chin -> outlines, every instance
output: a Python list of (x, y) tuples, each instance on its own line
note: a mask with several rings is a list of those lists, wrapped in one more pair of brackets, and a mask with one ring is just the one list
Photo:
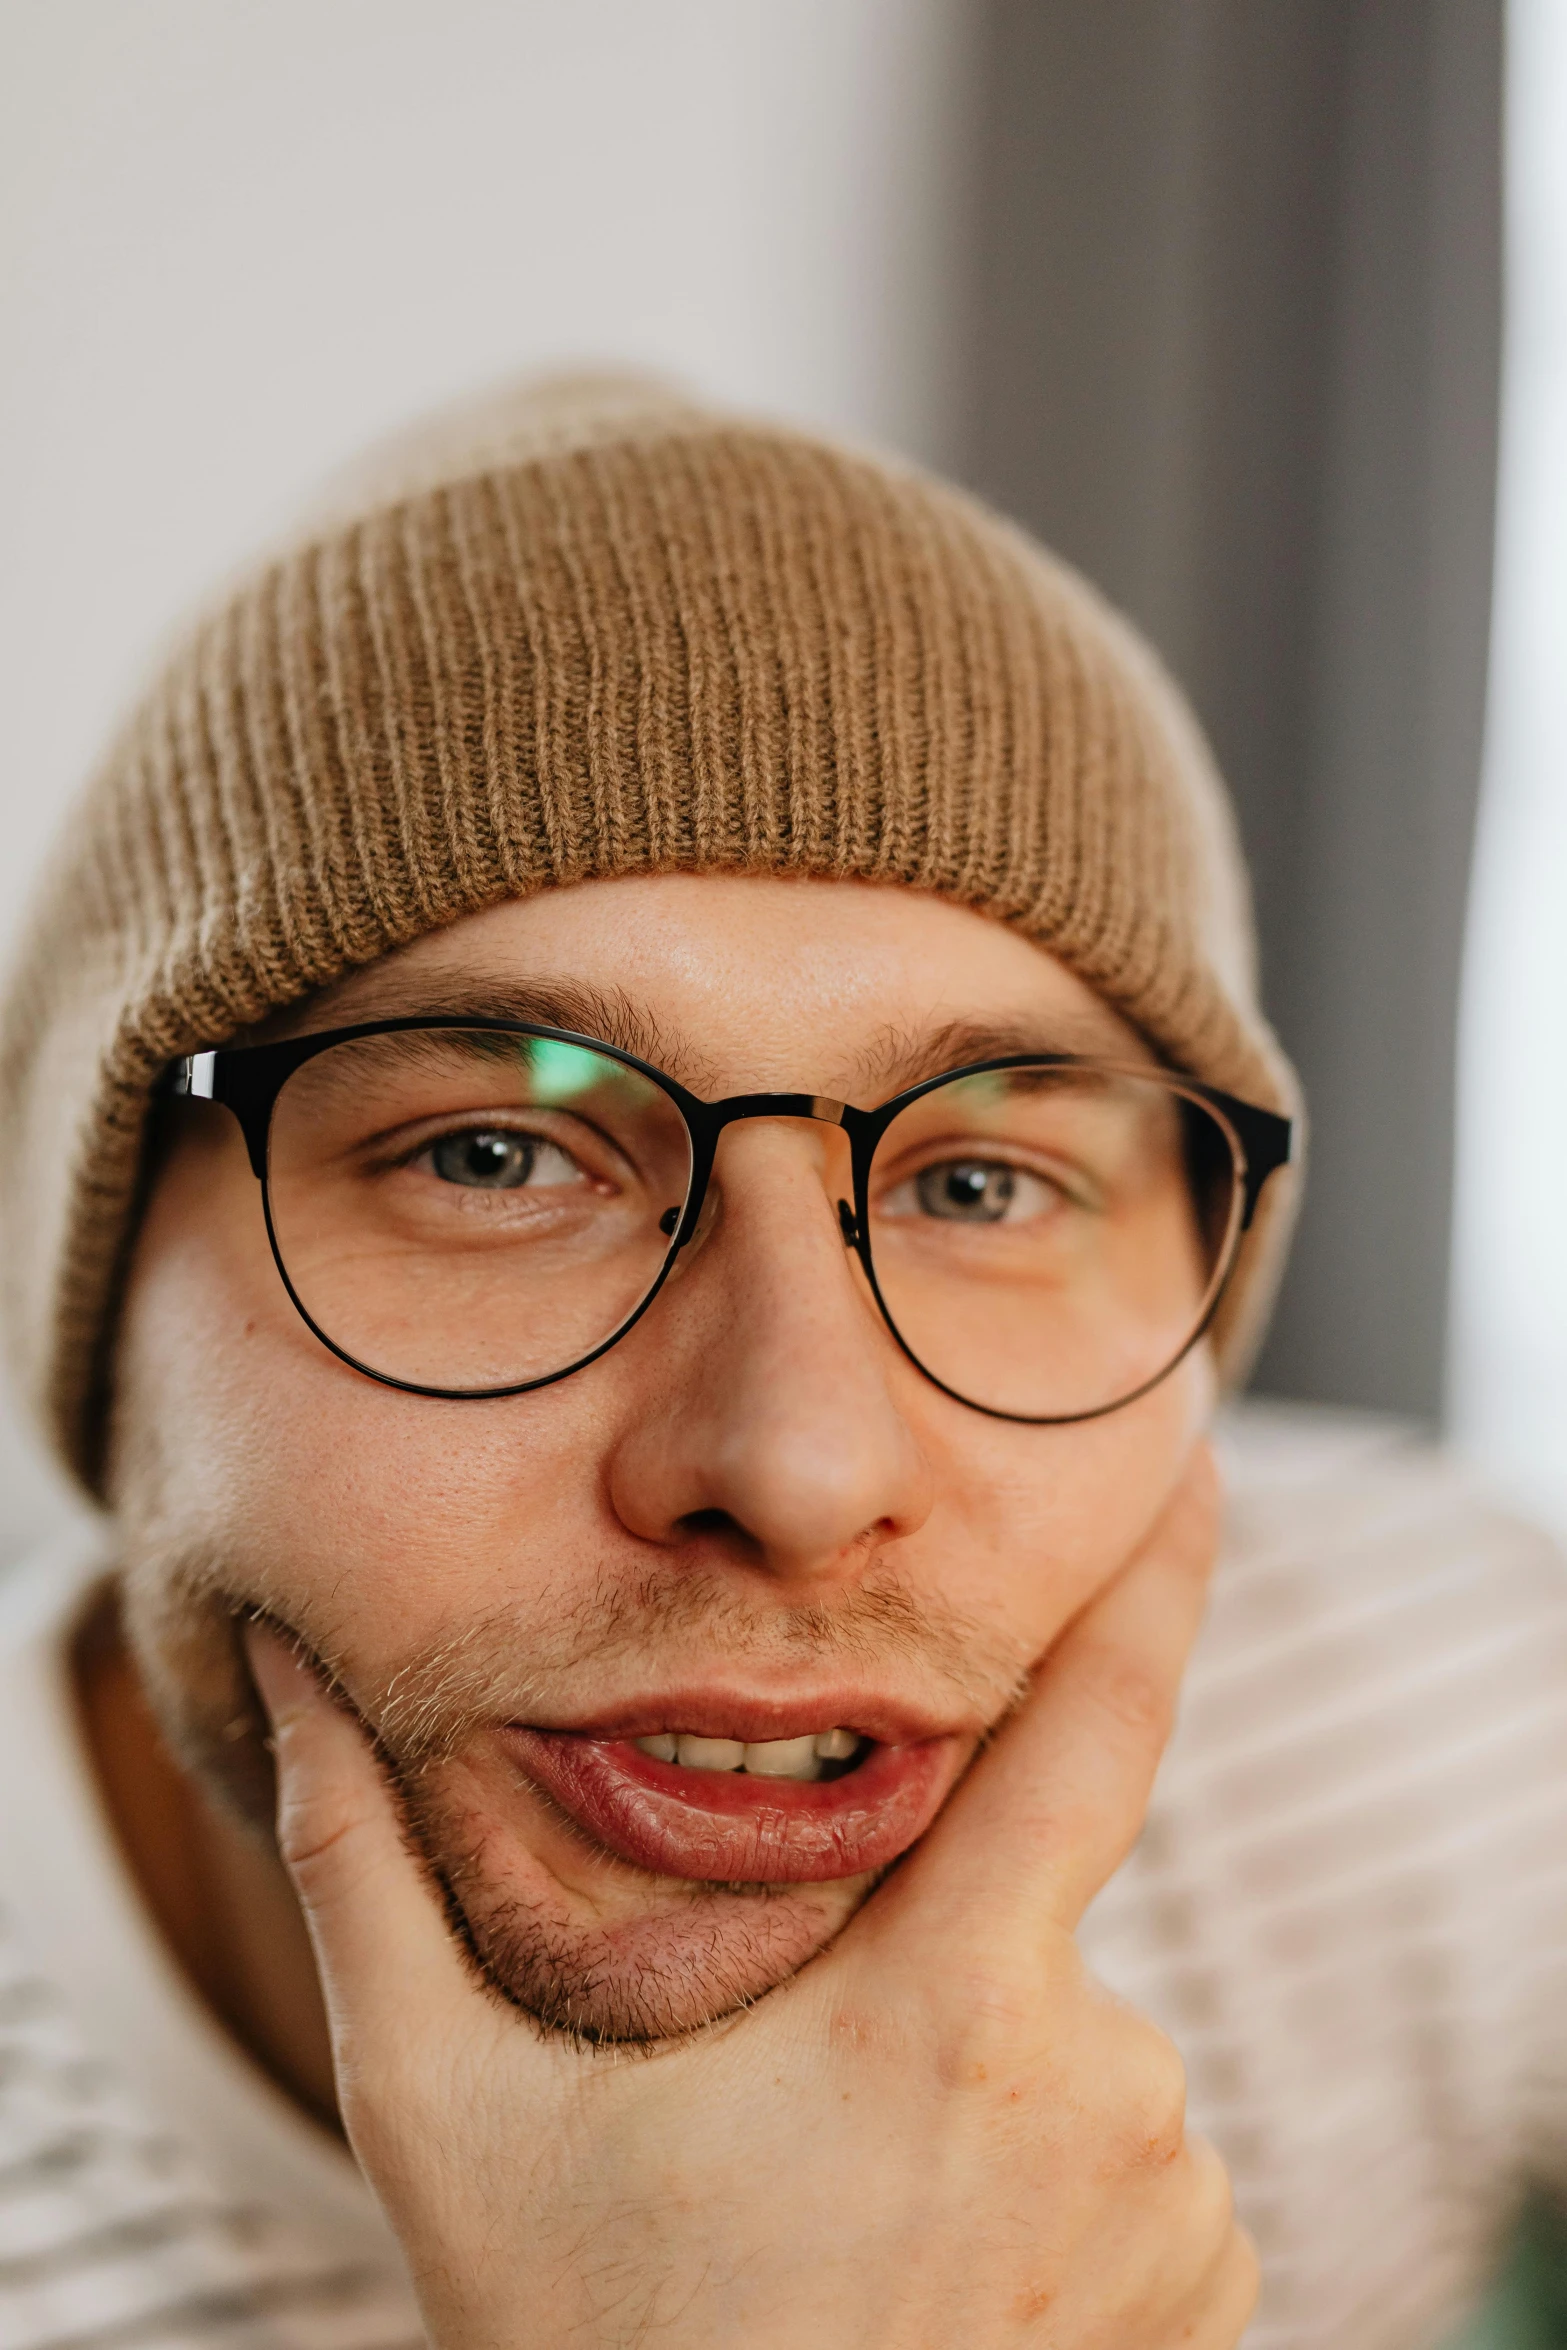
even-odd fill
[(405, 1789), (411, 1823), (430, 1866), (445, 1892), (454, 1922), (491, 1987), (546, 2028), (591, 2043), (648, 2043), (690, 2033), (750, 2005), (800, 1970), (834, 1938), (877, 1882), (877, 1873), (808, 1883), (729, 1884), (654, 1874), (594, 1845), (545, 1795), (509, 1789), (497, 1804), (492, 1770), (465, 1758), (427, 1767)]

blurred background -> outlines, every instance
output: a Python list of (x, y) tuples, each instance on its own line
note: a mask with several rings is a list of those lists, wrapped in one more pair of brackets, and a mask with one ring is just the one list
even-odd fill
[[(1567, 1521), (1567, 434), (1567, 6), (1560, 0), (580, 0), (0, 0), (0, 953), (72, 790), (169, 626), (359, 444), (428, 405), (528, 365), (634, 360), (731, 400), (909, 451), (1014, 510), (1140, 620), (1192, 692), (1233, 786), (1256, 877), (1267, 1002), (1313, 1100), (1313, 1180), (1293, 1274), (1257, 1383), (1267, 1393), (1445, 1424), (1528, 1507)], [(14, 1414), (0, 1415), (0, 1563), (38, 1537), (67, 1505)]]

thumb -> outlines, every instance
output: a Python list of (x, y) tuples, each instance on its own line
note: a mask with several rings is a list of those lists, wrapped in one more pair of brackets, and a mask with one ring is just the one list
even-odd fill
[(886, 1915), (901, 1901), (934, 1899), (944, 1915), (985, 1914), (996, 1931), (1009, 1918), (1030, 1937), (1048, 1923), (1074, 1932), (1085, 1907), (1122, 1862), (1141, 1830), (1153, 1780), (1173, 1721), (1181, 1678), (1203, 1613), (1218, 1541), (1220, 1492), (1211, 1452), (1201, 1445), (1141, 1549), (1067, 1629), (1036, 1671), (1031, 1696), (985, 1752), (907, 1865), (890, 1880)]
[(244, 1632), (250, 1668), (271, 1728), (277, 1783), (276, 1839), (310, 1929), (339, 2060), (348, 2023), (372, 2038), (429, 2002), (475, 1996), (471, 1976), (423, 1866), (410, 1849), (396, 1798), (362, 1722), (330, 1694), (307, 1657), (267, 1626), (254, 1622)]

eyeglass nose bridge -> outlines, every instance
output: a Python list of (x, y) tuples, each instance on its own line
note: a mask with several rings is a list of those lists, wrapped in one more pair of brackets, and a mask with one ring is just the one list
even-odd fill
[[(682, 1251), (694, 1240), (703, 1223), (717, 1143), (726, 1127), (756, 1119), (779, 1118), (804, 1119), (837, 1127), (848, 1132), (854, 1160), (854, 1188), (860, 1190), (860, 1161), (871, 1144), (875, 1115), (829, 1096), (798, 1093), (756, 1093), (733, 1096), (709, 1103), (686, 1098), (685, 1109), (693, 1145), (692, 1184), (686, 1208), (672, 1237), (671, 1257)], [(845, 1201), (836, 1203), (847, 1246), (858, 1247), (858, 1219)]]
[(857, 1116), (851, 1106), (827, 1096), (784, 1093), (760, 1093), (730, 1097), (706, 1106), (715, 1138), (727, 1125), (755, 1118), (792, 1116), (843, 1127)]

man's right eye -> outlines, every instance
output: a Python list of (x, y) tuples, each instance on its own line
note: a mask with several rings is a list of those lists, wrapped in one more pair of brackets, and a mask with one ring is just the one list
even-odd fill
[(557, 1145), (537, 1136), (500, 1129), (476, 1129), (457, 1132), (439, 1138), (420, 1155), (440, 1180), (465, 1187), (498, 1190), (580, 1183), (583, 1175), (569, 1155)]

